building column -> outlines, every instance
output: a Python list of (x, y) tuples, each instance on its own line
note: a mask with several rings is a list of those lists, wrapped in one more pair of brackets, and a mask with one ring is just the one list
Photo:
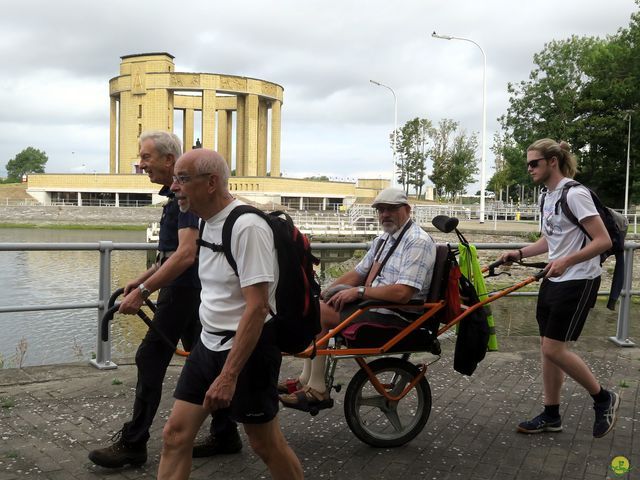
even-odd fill
[(231, 164), (232, 166), (232, 141), (233, 119), (233, 110), (226, 110), (225, 113), (226, 117), (227, 133), (226, 142), (227, 148), (227, 152), (228, 156), (224, 158), (226, 158), (229, 169), (230, 170), (232, 169)]
[(281, 177), (280, 164), (281, 129), (281, 102), (277, 100), (273, 100), (271, 106), (271, 148), (270, 171), (270, 177)]
[(215, 149), (215, 132), (216, 116), (215, 118), (216, 110), (216, 90), (203, 90), (202, 99), (202, 144), (204, 148)]
[(118, 173), (118, 166), (116, 161), (117, 145), (117, 114), (118, 102), (115, 97), (110, 97), (110, 129), (109, 152), (109, 173), (114, 174)]
[(265, 177), (267, 172), (267, 157), (268, 135), (268, 108), (266, 102), (264, 101), (259, 101), (258, 108), (258, 120), (257, 143), (257, 176)]
[(228, 136), (228, 131), (230, 127), (227, 121), (227, 110), (218, 110), (217, 115), (218, 115), (217, 122), (217, 152), (224, 158), (231, 169), (230, 165), (231, 161), (229, 147), (230, 145), (227, 140)]
[(245, 176), (246, 168), (246, 155), (244, 142), (245, 132), (245, 113), (246, 97), (242, 95), (237, 95), (236, 126), (236, 176), (240, 177)]
[(191, 150), (193, 146), (194, 142), (194, 109), (184, 109), (183, 112), (183, 153)]
[(115, 192), (115, 207), (119, 207), (120, 206), (119, 199), (119, 192)]
[(326, 210), (327, 202), (327, 198), (325, 197), (323, 197), (322, 202), (322, 210), (324, 211)]
[(299, 202), (299, 209), (301, 212), (304, 208), (304, 197), (301, 196)]
[(82, 206), (82, 199), (81, 192), (77, 192), (77, 204), (78, 206)]
[(259, 99), (257, 95), (253, 94), (249, 94), (246, 98), (245, 107), (245, 129), (244, 133), (246, 152), (246, 170), (244, 176), (258, 176), (258, 109)]

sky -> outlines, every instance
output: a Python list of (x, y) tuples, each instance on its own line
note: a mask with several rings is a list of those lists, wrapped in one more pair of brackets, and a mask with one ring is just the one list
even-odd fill
[(533, 67), (533, 55), (551, 41), (565, 39), (573, 35), (606, 37), (629, 25), (630, 15), (639, 8), (633, 0), (539, 0), (531, 3), (514, 0), (419, 0), (358, 2), (345, 0), (272, 1), (242, 0), (212, 2), (185, 0), (173, 3), (146, 0), (97, 2), (81, 0), (3, 2), (0, 18), (0, 176), (5, 175), (4, 165), (28, 145), (47, 152), (46, 173), (87, 173), (108, 171), (109, 139), (109, 79), (119, 75), (120, 56), (150, 52), (167, 52), (175, 56), (176, 71), (230, 74), (265, 79), (283, 86), (281, 169), (287, 177), (326, 175), (333, 179), (390, 178), (393, 160), (388, 137), (394, 126), (394, 99), (390, 90), (369, 83), (371, 79), (391, 87), (396, 94), (398, 127), (417, 116), (437, 123), (444, 118), (456, 120), (467, 133), (482, 134), (482, 51), (470, 42), (432, 39), (431, 32), (471, 39), (481, 46), (486, 55), (486, 179), (493, 174), (492, 138), (499, 129), (498, 118), (508, 110), (507, 84), (526, 80)]

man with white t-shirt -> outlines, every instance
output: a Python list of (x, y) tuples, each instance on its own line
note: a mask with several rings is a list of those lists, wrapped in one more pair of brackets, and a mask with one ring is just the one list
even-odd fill
[(276, 345), (269, 310), (275, 311), (275, 295), (278, 279), (278, 265), (272, 231), (265, 220), (256, 215), (246, 214), (239, 217), (233, 226), (230, 249), (237, 264), (237, 276), (221, 250), (206, 247), (221, 245), (223, 224), (230, 212), (242, 203), (232, 197), (228, 191), (229, 169), (224, 159), (212, 150), (196, 149), (183, 154), (176, 164), (172, 187), (181, 211), (191, 211), (205, 221), (199, 257), (199, 274), (202, 286), (200, 316), (203, 328), (200, 339), (186, 361), (174, 394), (176, 400), (163, 432), (163, 446), (158, 475), (158, 479), (187, 479), (190, 473), (192, 444), (200, 426), (209, 413), (222, 409), (230, 409), (233, 418), (243, 424), (253, 450), (265, 463), (274, 479), (301, 479), (303, 475), (301, 464), (282, 433), (277, 417), (278, 407), (277, 382), (281, 361), (281, 353)]
[(595, 305), (601, 275), (600, 254), (611, 247), (610, 237), (587, 189), (579, 185), (568, 188), (566, 199), (569, 208), (589, 236), (555, 205), (560, 201), (564, 185), (576, 174), (576, 158), (570, 153), (568, 143), (543, 138), (533, 143), (527, 150), (527, 169), (535, 183), (546, 186), (541, 223), (542, 236), (533, 244), (518, 250), (506, 252), (501, 257), (506, 263), (548, 252), (549, 261), (539, 293), (536, 314), (540, 331), (544, 402), (544, 411), (533, 419), (519, 424), (516, 431), (529, 434), (562, 431), (562, 423), (559, 408), (561, 388), (566, 374), (586, 389), (594, 401), (595, 419), (592, 436), (600, 439), (614, 427), (621, 396), (603, 388), (582, 358), (568, 348), (568, 342), (578, 340), (590, 309)]

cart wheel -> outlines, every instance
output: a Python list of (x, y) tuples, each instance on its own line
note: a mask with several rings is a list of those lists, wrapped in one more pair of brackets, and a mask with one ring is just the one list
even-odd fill
[[(429, 383), (424, 377), (399, 401), (389, 401), (375, 390), (365, 371), (361, 369), (354, 375), (347, 388), (344, 400), (344, 410), (347, 423), (352, 432), (362, 441), (374, 447), (394, 447), (403, 445), (413, 439), (422, 431), (430, 414), (432, 401)], [(391, 395), (399, 395), (419, 373), (419, 369), (412, 363), (396, 358), (389, 357), (375, 360), (368, 364), (380, 383), (384, 386)]]

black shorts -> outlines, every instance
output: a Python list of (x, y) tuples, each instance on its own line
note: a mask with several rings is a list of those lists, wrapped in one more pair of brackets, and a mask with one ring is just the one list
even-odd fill
[(544, 279), (540, 287), (536, 314), (539, 327), (540, 336), (564, 342), (575, 341), (579, 338), (590, 309), (594, 307), (601, 279), (598, 277), (593, 279), (572, 280), (561, 282), (555, 282)]
[[(236, 389), (230, 408), (231, 417), (238, 422), (256, 424), (269, 422), (276, 416), (279, 408), (277, 385), (282, 356), (280, 351), (276, 345), (273, 324), (267, 323), (254, 350), (238, 378)], [(174, 393), (174, 398), (195, 404), (202, 405), (207, 390), (222, 370), (229, 351), (215, 352), (208, 349), (199, 341), (185, 362)]]

